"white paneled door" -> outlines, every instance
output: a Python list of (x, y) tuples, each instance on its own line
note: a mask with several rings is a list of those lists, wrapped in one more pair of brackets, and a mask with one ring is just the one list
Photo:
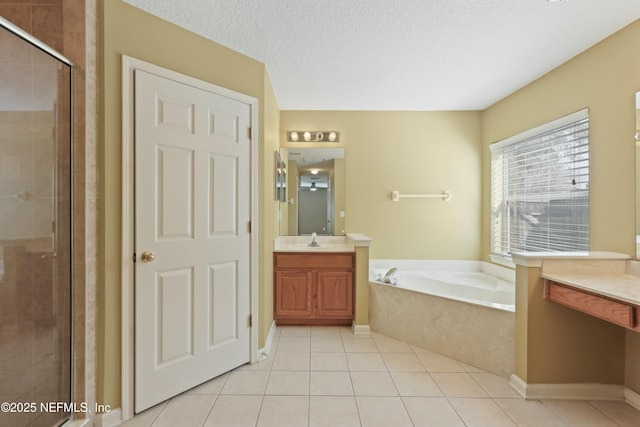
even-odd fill
[(251, 106), (225, 96), (139, 70), (135, 72), (135, 412), (143, 410), (249, 361), (250, 357), (250, 133)]

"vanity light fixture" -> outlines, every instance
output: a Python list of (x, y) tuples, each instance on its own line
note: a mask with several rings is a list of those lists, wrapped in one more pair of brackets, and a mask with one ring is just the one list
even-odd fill
[(287, 142), (297, 142), (301, 141), (310, 142), (339, 142), (339, 132), (335, 131), (287, 131)]

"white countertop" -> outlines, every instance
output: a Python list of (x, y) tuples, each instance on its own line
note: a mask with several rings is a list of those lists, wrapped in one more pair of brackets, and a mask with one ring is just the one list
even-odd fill
[(603, 257), (588, 258), (582, 257), (571, 259), (544, 259), (542, 266), (541, 277), (581, 290), (634, 305), (640, 306), (640, 262), (636, 261)]
[(316, 236), (320, 246), (308, 246), (312, 239), (312, 236), (280, 236), (274, 240), (273, 252), (308, 252), (312, 253), (319, 252), (355, 252), (356, 247), (368, 247), (371, 243), (373, 239), (361, 234), (349, 234), (345, 236)]

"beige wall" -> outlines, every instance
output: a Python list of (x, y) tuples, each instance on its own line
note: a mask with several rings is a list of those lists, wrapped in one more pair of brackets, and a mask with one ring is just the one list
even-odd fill
[[(257, 98), (259, 103), (259, 156), (257, 168), (259, 186), (265, 186), (274, 172), (270, 162), (264, 161), (266, 153), (271, 153), (278, 146), (279, 113), (268, 75), (263, 64), (144, 12), (119, 0), (102, 0), (101, 5), (102, 54), (101, 61), (101, 101), (100, 192), (104, 197), (100, 207), (101, 216), (100, 245), (101, 268), (97, 303), (100, 314), (98, 325), (98, 401), (116, 407), (120, 406), (121, 383), (120, 309), (121, 239), (121, 167), (121, 128), (121, 55), (127, 55)], [(277, 208), (270, 189), (259, 187), (259, 285), (260, 317), (258, 326), (260, 346), (264, 344), (272, 319), (272, 278), (271, 255), (272, 241), (277, 233)]]
[(515, 374), (529, 384), (601, 383), (606, 384), (623, 384), (625, 376), (625, 330), (618, 326), (554, 303), (548, 301), (543, 298), (544, 283), (540, 276), (540, 268), (527, 268), (518, 266), (516, 271), (517, 277), (517, 288), (515, 339)]
[[(632, 54), (640, 36), (640, 22), (634, 24), (483, 112), (387, 112), (287, 111), (280, 112), (264, 65), (117, 0), (101, 1), (103, 31), (100, 170), (101, 210), (100, 254), (102, 263), (98, 300), (100, 314), (98, 335), (99, 351), (98, 402), (120, 406), (120, 326), (121, 106), (120, 54), (126, 54), (258, 98), (260, 107), (260, 149), (258, 167), (260, 183), (259, 249), (260, 253), (259, 333), (262, 346), (272, 322), (272, 240), (278, 233), (278, 204), (274, 201), (272, 156), (287, 129), (338, 129), (341, 133), (341, 144), (345, 149), (346, 231), (364, 233), (375, 239), (370, 251), (372, 258), (474, 259), (486, 257), (489, 251), (489, 143), (585, 107), (590, 107), (592, 155), (591, 212), (592, 249), (618, 251), (633, 254), (634, 244), (634, 93), (640, 89), (640, 58)], [(640, 359), (640, 345), (636, 334), (626, 333), (626, 385), (640, 391), (640, 369), (631, 361)], [(392, 190), (408, 193), (436, 193), (450, 189), (454, 198), (447, 203), (436, 200), (403, 200), (395, 204), (389, 199)]]
[[(334, 146), (345, 148), (345, 232), (350, 233), (362, 233), (373, 238), (370, 254), (372, 258), (418, 259), (478, 259), (480, 255), (480, 216), (481, 200), (480, 172), (481, 144), (481, 112), (378, 112), (356, 111), (281, 111), (281, 140), (284, 147), (315, 146), (284, 142), (286, 129), (335, 129), (340, 131), (340, 143)], [(438, 200), (405, 200), (395, 203), (389, 198), (393, 189), (404, 193), (440, 193), (444, 190), (451, 190), (453, 197), (449, 203)]]
[[(483, 160), (482, 165), (482, 257), (487, 260), (490, 249), (490, 161), (489, 144), (543, 123), (587, 107), (590, 112), (591, 176), (590, 189), (590, 250), (607, 250), (625, 253), (635, 257), (635, 146), (633, 136), (635, 132), (635, 92), (640, 90), (640, 57), (634, 54), (640, 41), (640, 20), (627, 27), (544, 76), (492, 106), (483, 112), (482, 125)], [(597, 371), (592, 373), (593, 378), (605, 382), (619, 382), (623, 371), (626, 386), (640, 393), (640, 347), (638, 334), (629, 331), (621, 340), (621, 328), (612, 331), (611, 353)], [(535, 340), (545, 336), (545, 329), (563, 325), (572, 329), (572, 340), (592, 340), (594, 322), (599, 322), (560, 307), (552, 307), (554, 324), (533, 320), (530, 314), (527, 326), (529, 350), (546, 344)], [(533, 382), (566, 382), (566, 378), (554, 366), (554, 356), (551, 349), (544, 353), (529, 351), (527, 360), (516, 361), (516, 368), (525, 362), (535, 373)], [(566, 361), (579, 356), (574, 349), (566, 357)], [(575, 381), (580, 377), (575, 375), (570, 380)], [(516, 343), (517, 349), (525, 343)], [(626, 362), (620, 361), (626, 353)]]
[(487, 196), (483, 198), (483, 236), (482, 255), (486, 259), (490, 249), (489, 193), (490, 161), (489, 144), (548, 121), (588, 107), (590, 116), (591, 172), (590, 194), (591, 210), (590, 228), (592, 250), (610, 250), (635, 255), (635, 148), (633, 136), (635, 132), (635, 92), (640, 90), (640, 57), (633, 54), (640, 39), (640, 20), (636, 22), (484, 111), (483, 116), (483, 191)]

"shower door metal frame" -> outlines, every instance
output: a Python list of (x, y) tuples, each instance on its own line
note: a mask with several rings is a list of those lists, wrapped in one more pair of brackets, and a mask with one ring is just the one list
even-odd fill
[[(14, 24), (0, 16), (0, 26), (16, 36), (69, 67), (69, 169), (69, 223), (69, 240), (70, 244), (69, 263), (70, 272), (69, 279), (70, 292), (69, 296), (70, 316), (69, 368), (70, 380), (69, 401), (73, 403), (75, 390), (73, 378), (74, 370), (73, 357), (74, 359), (74, 325), (73, 318), (74, 310), (73, 297), (74, 293), (73, 266), (74, 255), (73, 232), (74, 191), (73, 178), (75, 156), (74, 149), (74, 133), (73, 128), (74, 106), (73, 96), (74, 86), (74, 65), (72, 61), (60, 53), (43, 42)], [(49, 255), (51, 258), (56, 256), (56, 243), (57, 236), (54, 235), (54, 242), (53, 253), (43, 255)], [(68, 419), (61, 421), (62, 425), (66, 423), (74, 420), (74, 413), (71, 413)], [(57, 182), (58, 176), (57, 169), (55, 172), (54, 181)], [(54, 208), (54, 213), (57, 223), (57, 208)], [(57, 197), (54, 197), (54, 203), (57, 207)]]

